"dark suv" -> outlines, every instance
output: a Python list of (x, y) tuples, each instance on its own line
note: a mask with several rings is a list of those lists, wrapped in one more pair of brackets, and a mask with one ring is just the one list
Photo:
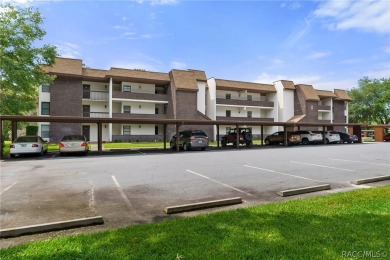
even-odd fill
[[(251, 129), (249, 128), (239, 128), (239, 144), (244, 144), (248, 147), (252, 146), (252, 142), (253, 144)], [(237, 130), (235, 127), (234, 129), (230, 129), (228, 133), (225, 135), (221, 137), (221, 145), (226, 148), (227, 144), (231, 143), (234, 145), (236, 144), (237, 136)]]
[[(200, 130), (188, 130), (180, 132), (179, 133), (179, 147), (186, 151), (196, 148), (203, 150), (205, 150), (208, 146), (208, 137), (206, 133), (204, 131)], [(176, 135), (173, 135), (170, 141), (170, 148), (172, 149), (176, 149)]]
[[(268, 145), (284, 143), (284, 133), (283, 131), (279, 131), (270, 135), (265, 138), (265, 144)], [(301, 140), (300, 136), (298, 132), (287, 132), (287, 144), (290, 145), (294, 144), (296, 145), (300, 144)]]

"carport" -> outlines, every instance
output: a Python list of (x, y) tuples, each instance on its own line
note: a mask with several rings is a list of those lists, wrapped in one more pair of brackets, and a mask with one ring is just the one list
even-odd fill
[[(187, 125), (214, 125), (217, 129), (217, 146), (220, 147), (220, 140), (219, 125), (235, 125), (237, 129), (241, 126), (261, 126), (261, 139), (264, 140), (264, 135), (263, 126), (278, 126), (283, 127), (284, 135), (284, 146), (287, 146), (287, 131), (302, 127), (321, 127), (324, 135), (327, 128), (331, 128), (335, 126), (341, 126), (348, 127), (353, 129), (353, 134), (358, 136), (358, 142), (362, 142), (361, 135), (361, 129), (367, 125), (358, 124), (308, 123), (278, 122), (260, 121), (236, 121), (196, 120), (166, 119), (162, 120), (141, 118), (137, 119), (115, 118), (99, 118), (51, 116), (47, 117), (39, 116), (20, 116), (2, 115), (0, 118), (0, 139), (2, 136), (2, 131), (3, 121), (11, 121), (11, 139), (14, 140), (17, 136), (17, 122), (45, 122), (68, 123), (90, 123), (97, 124), (97, 135), (98, 151), (102, 153), (102, 128), (103, 124), (111, 123), (128, 124), (162, 124), (164, 127), (163, 133), (164, 149), (166, 149), (167, 133), (167, 125), (175, 125), (176, 133), (180, 132), (180, 126)], [(236, 147), (239, 148), (239, 134), (237, 130)], [(179, 151), (179, 137), (176, 140), (176, 150)], [(2, 150), (2, 142), (0, 142), (0, 150)], [(370, 127), (376, 127), (371, 125)]]

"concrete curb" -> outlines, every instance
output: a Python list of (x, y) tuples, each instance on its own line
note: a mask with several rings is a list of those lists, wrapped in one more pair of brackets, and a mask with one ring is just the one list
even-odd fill
[(241, 197), (237, 197), (235, 198), (223, 199), (196, 203), (174, 206), (166, 207), (163, 211), (167, 214), (171, 214), (183, 212), (209, 208), (229, 205), (238, 204), (242, 203), (243, 201)]
[(52, 231), (79, 227), (93, 225), (97, 225), (104, 224), (104, 220), (103, 220), (102, 216), (95, 216), (97, 217), (84, 218), (71, 220), (67, 221), (55, 222), (42, 224), (18, 227), (14, 228), (6, 229), (0, 229), (0, 238), (6, 238), (15, 237), (28, 234), (32, 234)]
[(376, 182), (387, 180), (390, 180), (390, 176), (379, 176), (377, 177), (369, 178), (356, 180), (349, 182), (352, 184), (358, 185), (367, 183)]
[(296, 195), (313, 192), (325, 190), (329, 190), (330, 189), (330, 185), (329, 184), (325, 184), (323, 185), (313, 186), (301, 188), (288, 190), (282, 191), (277, 192), (277, 195), (284, 197), (289, 196)]

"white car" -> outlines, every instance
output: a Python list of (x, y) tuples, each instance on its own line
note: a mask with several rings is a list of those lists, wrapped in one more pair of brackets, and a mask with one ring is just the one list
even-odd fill
[(59, 144), (59, 147), (60, 155), (64, 155), (66, 153), (83, 153), (85, 156), (89, 151), (89, 146), (86, 137), (83, 135), (66, 135), (68, 136), (64, 136)]
[(300, 130), (296, 132), (298, 132), (301, 138), (301, 143), (303, 144), (318, 143), (322, 143), (323, 141), (322, 134), (316, 132), (304, 130)]
[(10, 146), (10, 157), (13, 158), (17, 155), (26, 154), (38, 154), (42, 156), (45, 152), (46, 154), (48, 150), (48, 145), (46, 141), (41, 138), (40, 136), (21, 136), (17, 138), (16, 138)]
[[(332, 143), (339, 143), (340, 141), (340, 135), (335, 131), (325, 131), (325, 135), (326, 141), (327, 144)], [(312, 131), (316, 133), (321, 133), (322, 135), (322, 131)]]

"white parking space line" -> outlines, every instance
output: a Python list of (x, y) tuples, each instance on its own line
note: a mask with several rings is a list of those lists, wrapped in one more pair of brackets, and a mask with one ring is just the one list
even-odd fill
[(375, 156), (364, 155), (360, 155), (361, 157), (365, 157), (377, 159), (383, 159)]
[(89, 207), (91, 211), (96, 212), (95, 206), (95, 202), (94, 187), (93, 183), (90, 181), (89, 180), (89, 184), (92, 186), (88, 193), (90, 197), (89, 203)]
[(327, 159), (340, 161), (351, 162), (357, 163), (368, 164), (377, 165), (386, 166), (390, 166), (390, 164), (386, 164), (374, 163), (364, 162), (351, 160), (341, 159), (333, 158), (329, 158)]
[(333, 167), (324, 165), (314, 164), (299, 162), (293, 161), (289, 161), (292, 163), (300, 164), (304, 165), (308, 165), (313, 166), (326, 168), (333, 169), (341, 170), (346, 171), (356, 172), (356, 170), (349, 169), (343, 168)]
[(232, 189), (247, 195), (252, 197), (256, 197), (255, 195), (248, 193), (242, 190), (229, 185), (218, 181), (209, 177), (203, 175), (187, 169), (186, 171), (201, 177), (209, 180), (224, 186)]
[(134, 209), (131, 203), (121, 187), (119, 183), (114, 175), (112, 175), (112, 178), (114, 182), (117, 187), (118, 190), (121, 195), (121, 196), (126, 203), (129, 208), (129, 209), (133, 210)]
[(57, 154), (55, 154), (49, 159), (54, 159), (52, 158), (56, 157)]
[(243, 165), (246, 167), (260, 170), (270, 172), (279, 174), (288, 176), (298, 178), (307, 180), (321, 183), (325, 183), (322, 181), (317, 180), (304, 177), (291, 174), (280, 172), (279, 172), (272, 170), (261, 168), (253, 166), (247, 165)]
[(13, 187), (13, 186), (17, 184), (17, 182), (14, 183), (8, 187), (4, 189), (4, 190), (0, 192), (0, 196), (1, 195)]
[(147, 154), (138, 150), (136, 151), (141, 154), (145, 155)]

